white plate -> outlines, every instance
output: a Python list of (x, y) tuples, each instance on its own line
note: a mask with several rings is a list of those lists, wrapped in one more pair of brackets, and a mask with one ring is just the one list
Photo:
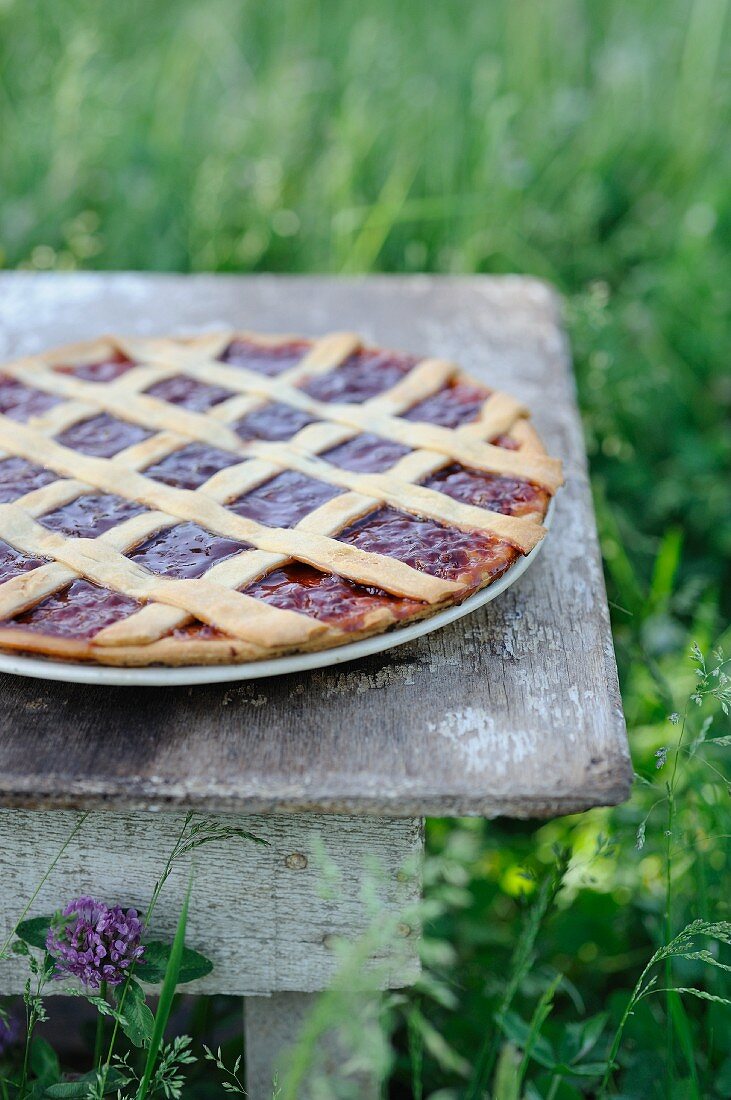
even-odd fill
[[(498, 597), (528, 569), (543, 544), (544, 539), (527, 555), (519, 559), (501, 578), (459, 604), (413, 624), (395, 628), (388, 632), (335, 648), (311, 653), (296, 654), (270, 660), (231, 665), (125, 668), (59, 661), (0, 652), (0, 671), (35, 678), (86, 684), (121, 686), (185, 686), (253, 679), (299, 672), (343, 663), (384, 651), (446, 626)], [(545, 526), (549, 527), (554, 509), (551, 500), (545, 520)]]

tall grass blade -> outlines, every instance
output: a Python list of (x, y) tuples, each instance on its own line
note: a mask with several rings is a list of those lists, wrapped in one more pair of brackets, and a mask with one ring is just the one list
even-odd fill
[(46, 869), (44, 873), (16, 921), (12, 926), (10, 931), (0, 949), (0, 960), (7, 957), (8, 949), (19, 928), (39, 893), (71, 842), (87, 820), (89, 813), (85, 812), (80, 817), (51, 862)]
[(508, 1042), (502, 1048), (497, 1064), (493, 1095), (493, 1100), (520, 1100), (520, 1055), (517, 1049), (512, 1043)]
[[(555, 872), (545, 878), (533, 903), (513, 954), (505, 992), (495, 1016), (498, 1020), (507, 1013), (521, 984), (533, 965), (535, 945), (539, 932), (560, 887), (568, 867), (570, 852), (565, 849), (559, 853)], [(498, 1038), (496, 1033), (487, 1035), (478, 1054), (470, 1081), (465, 1092), (465, 1100), (481, 1100), (487, 1088), (495, 1064)]]
[(697, 1072), (694, 1042), (686, 1010), (678, 993), (674, 990), (669, 993), (667, 1002), (671, 1013), (672, 1026), (678, 1039), (679, 1046), (688, 1068), (690, 1079), (686, 1084), (690, 1100), (702, 1100)]
[(522, 1087), (525, 1076), (543, 1025), (552, 1011), (555, 993), (563, 978), (563, 974), (558, 974), (542, 994), (531, 1018), (527, 1040), (522, 1055), (518, 1077), (519, 1086)]
[(152, 1078), (163, 1041), (164, 1033), (169, 1019), (178, 982), (183, 956), (189, 904), (192, 886), (192, 869), (178, 922), (168, 964), (159, 999), (144, 1071), (137, 1094), (137, 1100), (144, 1100), (148, 1095)]

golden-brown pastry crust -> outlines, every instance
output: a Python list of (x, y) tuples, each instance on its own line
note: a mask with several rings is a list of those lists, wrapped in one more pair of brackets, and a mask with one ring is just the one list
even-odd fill
[[(319, 401), (297, 384), (330, 373), (363, 347), (355, 335), (344, 333), (313, 340), (229, 332), (181, 339), (110, 338), (72, 345), (3, 365), (0, 374), (57, 399), (56, 404), (24, 423), (0, 414), (1, 455), (24, 459), (53, 472), (57, 479), (0, 507), (0, 537), (18, 553), (46, 562), (0, 583), (0, 648), (114, 665), (233, 663), (340, 645), (430, 615), (487, 585), (515, 560), (515, 552), (528, 553), (545, 534), (541, 524), (550, 496), (562, 484), (560, 462), (547, 456), (523, 406), (508, 395), (488, 391), (477, 419), (454, 429), (401, 415), (449, 385), (480, 386), (451, 363), (430, 358), (417, 363), (390, 389), (360, 403)], [(384, 506), (462, 531), (491, 535), (498, 548), (489, 568), (447, 579), (337, 539), (344, 528)], [(398, 608), (375, 605), (347, 628), (300, 611), (275, 607), (240, 590), (293, 560), (401, 598)], [(73, 638), (9, 623), (79, 578), (140, 603), (141, 607), (86, 638)], [(251, 547), (211, 566), (203, 577), (181, 579), (149, 571), (125, 555), (154, 535), (185, 521)], [(284, 471), (294, 471), (343, 490), (289, 528), (269, 526), (230, 510), (225, 504), (261, 486)], [(492, 474), (531, 482), (544, 490), (537, 512), (507, 514), (460, 501), (421, 482), (451, 463)], [(94, 490), (139, 503), (147, 509), (92, 538), (69, 537), (46, 528), (38, 518)], [(240, 458), (194, 489), (174, 488), (143, 471), (192, 442), (225, 450)], [(153, 433), (109, 458), (82, 453), (54, 438), (101, 412)], [(365, 432), (411, 449), (383, 473), (360, 473), (337, 466), (319, 456)], [(273, 402), (297, 410), (313, 420), (284, 442), (243, 441), (232, 425)], [(295, 366), (274, 377), (217, 359), (236, 340), (270, 349), (296, 342), (305, 352)], [(203, 413), (142, 392), (179, 375), (232, 394)], [(104, 384), (75, 376), (65, 368), (98, 363), (110, 356), (127, 357), (137, 364)], [(210, 635), (188, 631), (192, 622), (208, 624)], [(509, 446), (489, 442), (507, 436)]]

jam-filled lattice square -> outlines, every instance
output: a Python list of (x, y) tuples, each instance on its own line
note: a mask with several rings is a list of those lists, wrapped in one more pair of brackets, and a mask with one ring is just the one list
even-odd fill
[(166, 379), (155, 384), (146, 391), (147, 395), (174, 405), (178, 405), (193, 412), (205, 412), (217, 404), (233, 396), (233, 392), (216, 385), (205, 384), (181, 374)]
[(41, 416), (59, 403), (61, 399), (57, 396), (28, 386), (16, 379), (0, 376), (0, 414), (22, 422), (26, 421), (33, 417)]
[(158, 532), (143, 544), (128, 554), (130, 559), (153, 572), (179, 578), (194, 578), (202, 576), (214, 565), (242, 551), (250, 548), (249, 544), (213, 535), (194, 523), (181, 523)]
[(232, 512), (254, 520), (267, 526), (291, 528), (311, 512), (343, 491), (338, 488), (294, 471), (287, 471), (232, 502), (229, 507)]
[(60, 444), (82, 453), (97, 457), (110, 458), (119, 452), (150, 437), (153, 433), (139, 425), (118, 419), (105, 412), (92, 418), (80, 421), (60, 434), (57, 439)]
[(110, 494), (83, 495), (55, 510), (38, 517), (38, 522), (45, 527), (68, 537), (79, 538), (95, 538), (125, 521), (147, 510), (143, 504)]
[(146, 468), (145, 472), (148, 477), (161, 481), (175, 488), (196, 489), (220, 471), (242, 461), (242, 456), (213, 447), (207, 444), (193, 443), (175, 450), (160, 460)]
[(14, 457), (0, 460), (0, 503), (7, 503), (13, 501), (26, 494), (54, 482), (57, 478), (52, 472), (22, 458)]

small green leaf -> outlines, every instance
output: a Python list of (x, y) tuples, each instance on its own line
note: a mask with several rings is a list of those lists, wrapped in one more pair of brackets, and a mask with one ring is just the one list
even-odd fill
[(52, 921), (52, 916), (40, 916), (23, 921), (19, 924), (16, 930), (16, 935), (22, 940), (31, 946), (45, 950), (47, 934)]
[(138, 1047), (146, 1047), (149, 1043), (153, 1029), (153, 1014), (145, 1002), (145, 994), (140, 985), (135, 981), (130, 981), (126, 989), (122, 1009), (122, 1029), (133, 1044)]
[[(515, 1012), (506, 1012), (495, 1021), (510, 1042), (521, 1050), (525, 1049), (531, 1036), (530, 1025)], [(556, 1063), (556, 1058), (550, 1043), (543, 1036), (538, 1036), (532, 1043), (531, 1055), (539, 1064), (548, 1069), (553, 1069)]]
[(416, 1008), (412, 1008), (410, 1016), (414, 1028), (422, 1040), (426, 1049), (434, 1059), (443, 1069), (457, 1074), (463, 1077), (467, 1077), (469, 1073), (469, 1063), (455, 1050), (450, 1045), (437, 1029)]
[(571, 1060), (573, 1062), (580, 1062), (594, 1047), (598, 1041), (607, 1023), (608, 1013), (602, 1012), (588, 1019), (582, 1023), (578, 1031), (579, 1049)]
[(520, 1055), (513, 1043), (507, 1042), (502, 1047), (497, 1065), (494, 1086), (494, 1094), (495, 1100), (519, 1100), (520, 1092), (520, 1077), (519, 1073)]
[(606, 1068), (606, 1062), (582, 1062), (569, 1065), (558, 1062), (554, 1068), (553, 1072), (563, 1076), (594, 1077), (602, 1076)]
[(683, 531), (678, 528), (672, 528), (664, 534), (654, 565), (648, 601), (649, 610), (653, 612), (666, 609), (675, 588), (675, 579), (680, 563), (683, 538)]
[(80, 998), (85, 1000), (94, 1006), (101, 1015), (115, 1019), (122, 1025), (124, 1021), (123, 1015), (108, 1001), (98, 995), (91, 994), (84, 989), (80, 989), (72, 987), (62, 987), (60, 991), (64, 996)]
[[(97, 1071), (92, 1071), (73, 1081), (67, 1081), (54, 1084), (47, 1088), (43, 1096), (49, 1100), (85, 1100), (89, 1093), (89, 1086), (96, 1083), (97, 1077)], [(128, 1078), (117, 1070), (112, 1068), (108, 1071), (106, 1083), (104, 1089), (104, 1095), (115, 1093), (128, 1083)]]
[(87, 1076), (87, 1081), (82, 1078), (71, 1082), (62, 1082), (51, 1086), (47, 1088), (43, 1095), (48, 1098), (83, 1098), (88, 1097), (89, 1086), (93, 1081)]
[[(159, 941), (153, 941), (146, 944), (144, 956), (137, 965), (136, 974), (143, 981), (150, 983), (157, 983), (163, 981), (171, 954), (172, 945)], [(178, 980), (178, 984), (186, 983), (202, 977), (210, 973), (213, 968), (213, 963), (200, 953), (186, 947), (183, 951)]]

